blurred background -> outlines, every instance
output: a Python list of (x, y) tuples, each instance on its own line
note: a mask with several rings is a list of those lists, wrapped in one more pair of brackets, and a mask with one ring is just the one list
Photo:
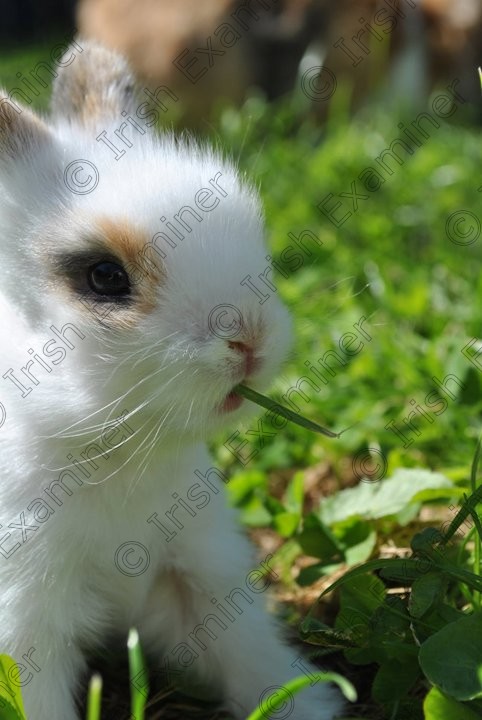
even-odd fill
[[(460, 93), (472, 104), (477, 104), (481, 92), (476, 68), (481, 61), (482, 33), (482, 1), (475, 0), (175, 0), (47, 0), (41, 3), (25, 0), (14, 3), (2, 0), (0, 6), (2, 12), (1, 43), (38, 42), (57, 35), (70, 34), (75, 26), (83, 36), (96, 39), (125, 54), (144, 83), (153, 89), (165, 84), (179, 99), (168, 121), (202, 129), (215, 117), (220, 106), (231, 103), (239, 106), (254, 94), (271, 101), (284, 97), (296, 90), (301, 76), (309, 103), (302, 103), (302, 113), (310, 112), (323, 121), (328, 115), (331, 98), (328, 86), (334, 82), (348, 94), (349, 109), (352, 113), (375, 100), (420, 107), (433, 90), (457, 78)], [(316, 67), (327, 68), (317, 76)]]

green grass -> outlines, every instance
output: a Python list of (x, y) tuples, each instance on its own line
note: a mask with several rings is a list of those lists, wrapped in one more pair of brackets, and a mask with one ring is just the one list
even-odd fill
[[(341, 455), (358, 450), (365, 443), (378, 442), (387, 454), (390, 467), (424, 462), (427, 467), (445, 468), (468, 464), (481, 410), (480, 372), (462, 353), (463, 347), (479, 332), (482, 280), (478, 264), (482, 239), (469, 246), (456, 245), (446, 237), (445, 225), (450, 214), (465, 208), (482, 216), (482, 194), (478, 192), (481, 156), (480, 138), (474, 130), (443, 125), (400, 167), (393, 163), (393, 173), (376, 193), (367, 192), (357, 177), (398, 134), (398, 118), (377, 114), (369, 119), (335, 126), (320, 140), (304, 126), (295, 135), (263, 136), (254, 123), (246, 138), (246, 123), (224, 135), (224, 144), (243, 146), (241, 162), (260, 183), (267, 214), (269, 242), (288, 279), (276, 273), (274, 282), (296, 316), (296, 355), (279, 386), (283, 392), (306, 373), (305, 361), (314, 362), (327, 351), (338, 350), (339, 339), (363, 317), (367, 318), (366, 328), (371, 338), (357, 354), (342, 359), (349, 361), (346, 366), (333, 365), (335, 374), (319, 392), (311, 391), (309, 402), (300, 401), (300, 411), (332, 428), (358, 425), (334, 444), (289, 426), (273, 443), (280, 448), (272, 457), (285, 457), (287, 463), (317, 459), (320, 447), (335, 463)], [(359, 201), (359, 209), (338, 229), (316, 207), (328, 195), (349, 192), (352, 181), (369, 199)], [(303, 256), (303, 266), (291, 273), (280, 257), (285, 247), (294, 244), (287, 233), (299, 234), (310, 229), (323, 244), (310, 243), (311, 257)], [(430, 415), (416, 422), (420, 435), (406, 432), (412, 442), (407, 449), (396, 434), (384, 428), (392, 419), (397, 423), (411, 411), (412, 398)], [(432, 377), (441, 379), (451, 372), (466, 388), (455, 387), (455, 399), (438, 405), (434, 416), (425, 399), (435, 386)], [(350, 199), (338, 198), (344, 205), (338, 216), (352, 209)], [(264, 470), (267, 463), (264, 455), (259, 461)], [(261, 118), (260, 126), (265, 127), (268, 119)]]
[[(279, 557), (287, 583), (305, 588), (325, 575), (377, 557), (380, 547), (391, 546), (408, 560), (378, 560), (341, 581), (334, 629), (325, 624), (317, 604), (311, 626), (304, 625), (304, 639), (317, 646), (324, 657), (343, 652), (346, 675), (366, 688), (365, 666), (373, 667), (364, 709), (360, 706), (355, 716), (391, 720), (434, 720), (478, 716), (482, 691), (479, 678), (466, 692), (454, 686), (462, 680), (457, 667), (482, 667), (482, 657), (466, 657), (474, 627), (464, 628), (470, 614), (477, 629), (480, 623), (480, 524), (477, 513), (480, 494), (457, 517), (472, 517), (450, 546), (440, 545), (440, 533), (477, 485), (476, 472), (469, 469), (480, 428), (482, 363), (474, 358), (473, 340), (480, 337), (481, 278), (479, 261), (482, 243), (481, 145), (479, 133), (469, 126), (441, 122), (412, 154), (400, 152), (402, 164), (391, 163), (391, 172), (383, 172), (375, 160), (400, 134), (399, 122), (410, 128), (417, 115), (401, 117), (375, 111), (348, 122), (335, 114), (324, 133), (307, 123), (296, 124), (286, 108), (275, 114), (254, 100), (242, 115), (225, 114), (220, 143), (239, 152), (242, 165), (260, 185), (266, 209), (269, 242), (281, 270), (271, 279), (296, 316), (295, 354), (270, 396), (280, 398), (304, 376), (316, 380), (305, 368), (333, 349), (342, 358), (315, 388), (304, 382), (305, 397), (294, 396), (300, 413), (333, 429), (351, 427), (336, 442), (289, 425), (277, 432), (265, 415), (266, 436), (256, 445), (252, 431), (236, 438), (235, 447), (244, 439), (249, 443), (238, 456), (224, 437), (215, 447), (219, 464), (235, 473), (228, 488), (248, 527), (272, 527), (287, 540)], [(308, 511), (302, 500), (306, 469), (320, 466), (330, 475), (331, 499), (314, 501)], [(317, 237), (292, 272), (283, 258), (287, 248), (304, 229)], [(337, 201), (343, 202), (334, 219), (352, 213), (338, 228), (318, 207), (331, 192), (328, 210)], [(374, 193), (366, 189), (359, 176), (369, 167), (377, 168), (383, 181)], [(433, 670), (432, 646), (456, 659), (446, 665), (448, 678)], [(314, 558), (293, 581), (289, 566), (304, 554)], [(460, 211), (471, 213), (457, 236), (449, 218)], [(426, 579), (420, 569), (420, 557), (430, 564)], [(344, 336), (361, 325), (368, 335)], [(356, 210), (352, 204), (353, 182), (360, 197)], [(451, 375), (448, 394), (437, 383)], [(341, 489), (369, 476), (353, 490)], [(416, 411), (411, 427), (402, 421)], [(463, 237), (472, 223), (474, 236)]]
[[(291, 424), (280, 429), (272, 426), (269, 411), (261, 416), (270, 436), (253, 442), (255, 423), (235, 441), (247, 440), (243, 456), (229, 447), (230, 432), (212, 444), (218, 465), (233, 474), (227, 489), (248, 528), (271, 528), (286, 541), (276, 556), (286, 585), (297, 592), (323, 577), (370, 560), (374, 563), (341, 584), (328, 621), (317, 603), (302, 626), (304, 639), (361, 689), (361, 701), (352, 716), (383, 720), (446, 720), (480, 717), (481, 680), (456, 688), (432, 666), (431, 643), (446, 649), (460, 666), (465, 662), (482, 668), (481, 656), (468, 656), (469, 636), (480, 628), (480, 534), (477, 461), (470, 470), (480, 429), (482, 359), (470, 361), (477, 345), (467, 345), (480, 336), (482, 234), (470, 244), (461, 236), (450, 241), (446, 224), (455, 213), (470, 211), (476, 234), (482, 220), (481, 133), (464, 123), (461, 108), (438, 128), (427, 126), (429, 137), (411, 154), (401, 152), (403, 164), (390, 163), (391, 172), (381, 170), (375, 159), (400, 133), (399, 122), (410, 128), (417, 114), (400, 117), (374, 110), (347, 121), (340, 99), (323, 131), (288, 107), (270, 108), (254, 98), (240, 111), (224, 112), (214, 139), (236, 157), (249, 177), (259, 184), (266, 211), (268, 242), (279, 269), (270, 278), (277, 291), (257, 283), (267, 296), (278, 292), (291, 309), (295, 319), (295, 350), (269, 397), (279, 400), (304, 377), (316, 380), (305, 363), (316, 366), (325, 353), (338, 352), (316, 387), (303, 383), (304, 396), (293, 395), (299, 414), (336, 431), (349, 428), (339, 439), (328, 439)], [(40, 48), (0, 58), (0, 80), (8, 89), (14, 86), (16, 72), (30, 69), (45, 51)], [(317, 206), (331, 193), (342, 205), (335, 217), (353, 213), (339, 228)], [(316, 239), (299, 252), (297, 269), (286, 250), (307, 229)], [(383, 182), (375, 192), (367, 191), (359, 177), (368, 167), (377, 167)], [(444, 544), (442, 535), (462, 504), (465, 508), (457, 517), (464, 520), (454, 540)], [(408, 556), (404, 567), (376, 559), (390, 546), (399, 559)], [(308, 504), (304, 497), (308, 475), (318, 472), (320, 492), (310, 492)], [(290, 567), (304, 555), (313, 560), (294, 577)], [(436, 383), (450, 375), (454, 377), (447, 394)], [(360, 197), (356, 211), (349, 196), (354, 184)], [(417, 414), (411, 428), (402, 422), (412, 411)], [(429, 563), (422, 574), (420, 558)], [(47, 93), (38, 100), (45, 108)], [(330, 499), (319, 498), (329, 488)]]
[[(26, 48), (18, 48), (14, 47), (9, 49), (0, 48), (0, 87), (8, 93), (12, 92), (15, 88), (19, 88), (32, 98), (32, 107), (42, 111), (47, 111), (51, 90), (50, 73), (44, 69), (40, 74), (48, 87), (46, 88), (31, 78), (30, 72), (34, 70), (39, 62), (49, 63), (55, 69), (50, 57), (51, 49), (62, 40), (53, 38)], [(38, 92), (36, 96), (22, 82), (22, 78), (27, 78)], [(20, 102), (29, 103), (20, 95), (13, 96)], [(22, 77), (17, 77), (20, 72)]]

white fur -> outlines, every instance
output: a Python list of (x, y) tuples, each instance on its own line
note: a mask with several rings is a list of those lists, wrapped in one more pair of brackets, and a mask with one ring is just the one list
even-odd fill
[[(130, 433), (122, 431), (108, 459), (102, 458), (80, 488), (69, 482), (74, 494), (64, 497), (61, 507), (51, 501), (52, 514), (26, 535), (26, 540), (8, 559), (0, 553), (0, 652), (12, 655), (24, 668), (22, 690), (29, 720), (78, 720), (73, 698), (85, 665), (84, 650), (101, 644), (112, 631), (126, 636), (129, 626), (137, 627), (153, 668), (177, 667), (173, 651), (214, 608), (212, 597), (221, 602), (236, 587), (246, 588), (245, 579), (256, 564), (253, 551), (220, 493), (211, 492), (210, 501), (192, 517), (183, 510), (176, 514), (185, 526), (169, 543), (148, 518), (157, 511), (160, 520), (174, 503), (173, 492), (183, 498), (196, 480), (195, 469), (205, 473), (213, 464), (205, 448), (205, 440), (222, 429), (228, 437), (255, 408), (247, 401), (234, 413), (219, 415), (216, 406), (242, 377), (240, 355), (209, 330), (208, 317), (214, 306), (227, 303), (239, 308), (248, 329), (264, 327), (256, 350), (263, 363), (249, 384), (264, 390), (290, 347), (290, 319), (275, 295), (264, 304), (239, 282), (248, 274), (256, 277), (267, 265), (261, 213), (256, 193), (241, 180), (234, 166), (209, 149), (166, 135), (128, 133), (134, 146), (119, 160), (86, 129), (56, 113), (50, 123), (49, 141), (39, 140), (29, 154), (11, 159), (0, 149), (0, 259), (2, 268), (0, 378), (0, 400), (7, 414), (0, 435), (0, 543), (5, 553), (23, 538), (21, 530), (8, 527), (24, 512), (26, 523), (34, 524), (34, 499), (46, 499), (45, 489), (69, 466), (68, 453), (76, 457), (127, 409)], [(160, 216), (172, 217), (220, 172), (226, 196), (165, 259), (166, 278), (159, 288), (157, 308), (134, 329), (113, 330), (66, 299), (51, 282), (50, 265), (55, 249), (77, 247), (80, 237), (96, 230), (93, 219), (99, 215), (133, 223), (150, 237), (162, 228)], [(274, 621), (266, 614), (264, 593), (251, 592), (252, 602), (240, 599), (243, 612), (223, 630), (212, 624), (217, 639), (205, 638), (207, 647), (192, 664), (193, 673), (220, 691), (238, 718), (245, 718), (267, 688), (279, 685), (301, 672), (293, 664), (299, 655), (283, 643)], [(18, 378), (32, 348), (51, 365), (41, 349), (52, 336), (51, 325), (59, 329), (72, 322), (86, 337), (67, 336), (75, 346), (49, 373), (35, 365), (38, 384), (25, 399), (12, 383), (1, 376), (11, 367)], [(331, 720), (340, 708), (339, 698), (323, 683), (297, 696), (290, 720)], [(99, 168), (99, 186), (86, 196), (73, 194), (63, 183), (63, 173), (69, 162), (87, 158)], [(141, 543), (149, 552), (150, 566), (139, 576), (122, 575), (115, 563), (116, 550), (129, 540)], [(108, 118), (105, 127), (110, 138), (123, 119)], [(39, 672), (21, 658), (30, 650)]]

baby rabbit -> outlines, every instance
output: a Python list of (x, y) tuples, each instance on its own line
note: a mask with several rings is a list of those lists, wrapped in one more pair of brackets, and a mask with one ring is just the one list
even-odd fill
[[(272, 379), (290, 347), (290, 316), (275, 295), (263, 304), (242, 282), (266, 268), (262, 213), (256, 193), (222, 155), (189, 139), (154, 134), (155, 114), (170, 89), (140, 97), (123, 58), (81, 38), (67, 52), (54, 86), (51, 116), (46, 122), (3, 91), (0, 106), (1, 343), (0, 369), (0, 652), (14, 656), (19, 669), (9, 680), (22, 690), (28, 720), (78, 720), (78, 685), (86, 670), (85, 654), (114, 633), (125, 638), (130, 627), (136, 626), (153, 672), (185, 673), (219, 693), (237, 718), (245, 718), (270, 691), (301, 673), (298, 654), (282, 642), (279, 630), (264, 608), (267, 577), (255, 569), (255, 557), (222, 493), (225, 476), (214, 467), (205, 446), (206, 439), (250, 416), (255, 407), (232, 391), (240, 381), (262, 391)], [(292, 699), (291, 720), (331, 720), (342, 707), (337, 693), (322, 682)]]

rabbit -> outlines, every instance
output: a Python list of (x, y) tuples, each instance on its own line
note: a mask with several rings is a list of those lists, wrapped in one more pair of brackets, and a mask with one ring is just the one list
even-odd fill
[[(192, 138), (154, 131), (162, 90), (146, 101), (123, 57), (97, 44), (78, 37), (56, 73), (49, 117), (39, 117), (13, 94), (0, 93), (1, 342), (0, 368), (0, 652), (13, 656), (19, 667), (9, 680), (22, 691), (28, 720), (79, 720), (79, 682), (86, 676), (86, 656), (114, 634), (124, 637), (135, 626), (154, 673), (168, 671), (185, 683), (200, 682), (223, 700), (236, 718), (245, 718), (271, 691), (301, 673), (315, 670), (282, 640), (281, 628), (265, 606), (269, 578), (257, 570), (254, 552), (222, 490), (229, 479), (214, 466), (205, 442), (254, 416), (256, 407), (233, 390), (242, 381), (263, 392), (275, 376), (293, 345), (290, 314), (275, 294), (264, 304), (241, 283), (267, 266), (262, 211), (258, 194), (229, 159)], [(314, 679), (310, 688), (288, 701), (272, 717), (300, 720), (332, 720), (344, 707), (337, 690)]]

